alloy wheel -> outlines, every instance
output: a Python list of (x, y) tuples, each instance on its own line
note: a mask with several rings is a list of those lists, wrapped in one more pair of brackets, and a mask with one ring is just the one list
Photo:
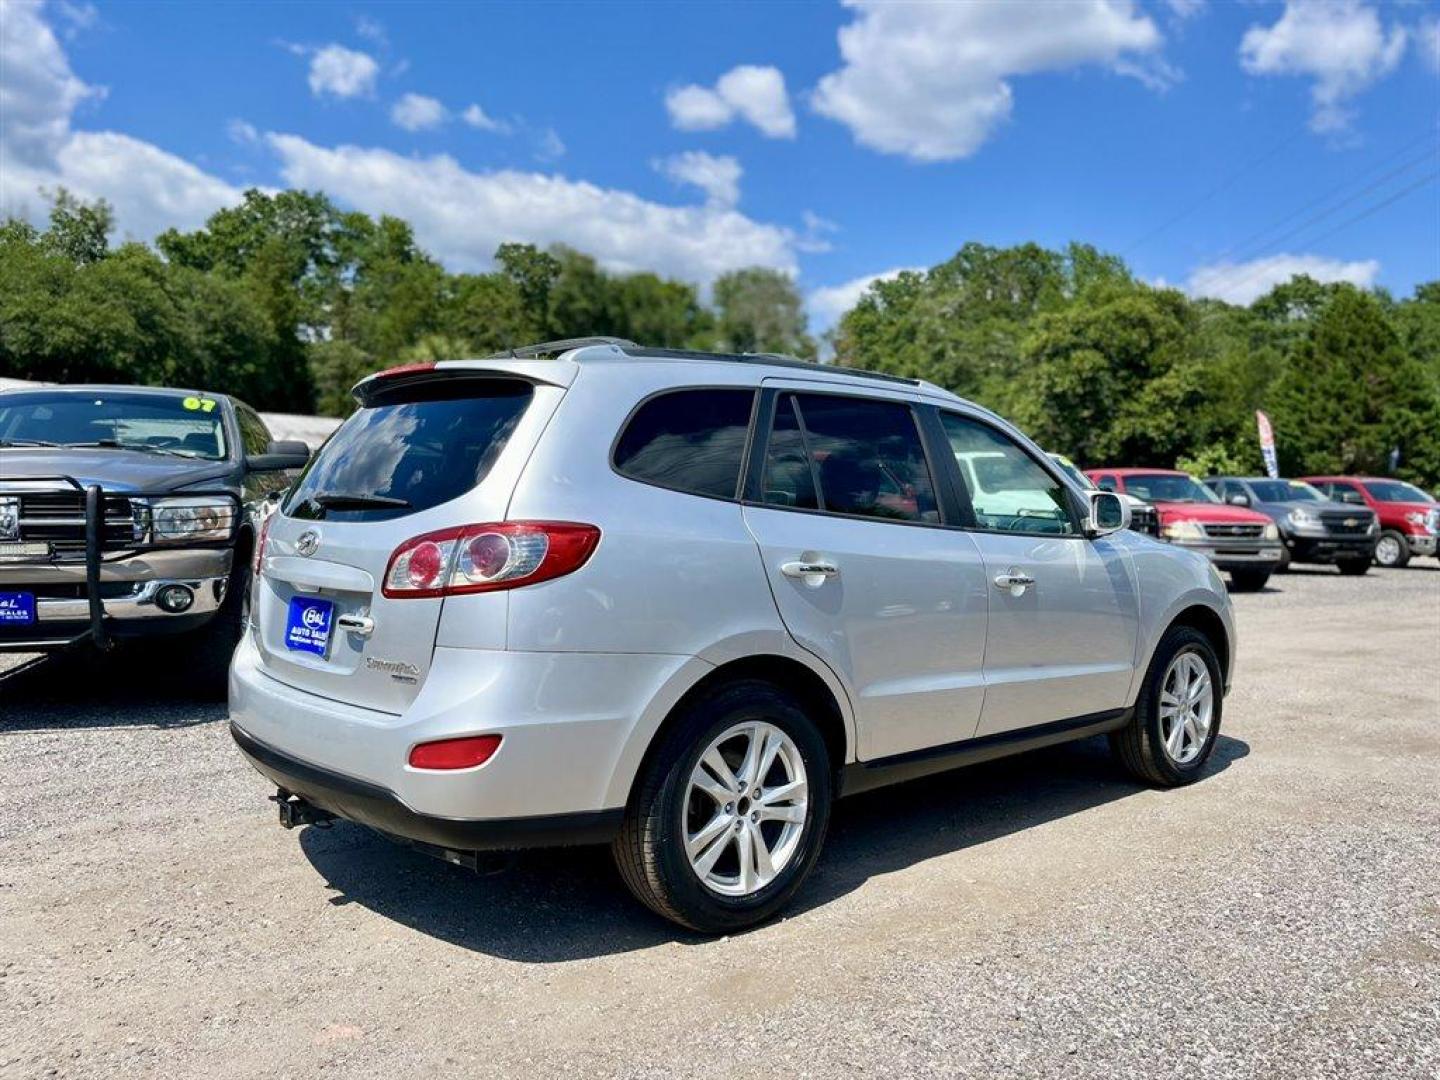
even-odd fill
[(1387, 567), (1395, 565), (1399, 561), (1401, 554), (1400, 543), (1396, 538), (1387, 535), (1381, 537), (1376, 546), (1374, 556), (1379, 564)]
[(758, 892), (780, 875), (796, 856), (809, 812), (807, 774), (797, 744), (780, 727), (761, 721), (748, 721), (730, 727), (710, 743), (693, 768), (681, 810), (685, 852), (692, 870), (707, 888), (724, 896), (741, 897)]
[(1209, 736), (1214, 714), (1214, 688), (1208, 667), (1199, 654), (1186, 650), (1173, 659), (1162, 682), (1159, 703), (1160, 735), (1167, 756), (1178, 765), (1186, 765), (1194, 761), (1203, 751)]

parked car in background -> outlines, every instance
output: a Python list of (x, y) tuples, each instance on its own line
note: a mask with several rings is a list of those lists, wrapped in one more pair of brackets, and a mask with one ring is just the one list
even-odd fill
[(1283, 572), (1292, 562), (1335, 564), (1343, 575), (1364, 575), (1370, 567), (1379, 533), (1378, 517), (1368, 509), (1331, 500), (1305, 481), (1256, 477), (1209, 477), (1205, 483), (1228, 505), (1253, 508), (1270, 517), (1278, 527), (1284, 548), (1283, 557), (1276, 569)]
[(1255, 591), (1263, 588), (1284, 554), (1277, 526), (1268, 516), (1247, 508), (1224, 505), (1214, 493), (1197, 479), (1178, 470), (1104, 467), (1085, 470), (1099, 489), (1130, 494), (1151, 503), (1159, 514), (1161, 539), (1204, 554), (1220, 569), (1228, 573), (1236, 591)]
[(1380, 533), (1374, 552), (1374, 560), (1380, 567), (1403, 568), (1413, 556), (1437, 556), (1437, 540), (1440, 536), (1440, 505), (1420, 488), (1397, 479), (1362, 476), (1316, 476), (1303, 479), (1333, 500), (1357, 506), (1366, 506), (1378, 515)]
[[(1157, 538), (1160, 536), (1159, 515), (1153, 506), (1147, 502), (1128, 493), (1117, 492), (1130, 508), (1131, 519), (1129, 527), (1135, 530)], [(1095, 483), (1066, 456), (1051, 451), (1048, 456), (1060, 467), (1062, 471), (1085, 491), (1099, 490)]]
[[(1207, 560), (1127, 531), (1124, 502), (1106, 491), (1082, 495), (1028, 439), (993, 414), (927, 383), (774, 357), (665, 350), (608, 340), (530, 346), (493, 358), (408, 367), (371, 376), (355, 389), (360, 407), (329, 440), (265, 526), (250, 625), (230, 670), (232, 733), (241, 751), (275, 786), (282, 825), (349, 818), (464, 866), (482, 849), (608, 841), (628, 888), (658, 914), (707, 933), (747, 927), (782, 908), (817, 861), (835, 797), (1013, 752), (1105, 732), (1126, 769), (1162, 788), (1198, 779), (1215, 744), (1235, 649), (1230, 597)], [(973, 488), (963, 461), (983, 462), (984, 488)]]
[(183, 634), (190, 651), (174, 670), (222, 684), (230, 655), (239, 639), (249, 589), (254, 510), (268, 494), (288, 483), (285, 471), (304, 465), (309, 455), (305, 444), (274, 442), (262, 419), (246, 404), (230, 397), (189, 390), (98, 386), (0, 390), (0, 651), (47, 652), (84, 644), (106, 648), (116, 640)]

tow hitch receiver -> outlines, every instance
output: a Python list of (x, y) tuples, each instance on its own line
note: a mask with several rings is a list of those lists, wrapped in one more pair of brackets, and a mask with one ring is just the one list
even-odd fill
[(277, 789), (277, 793), (268, 798), (277, 804), (280, 824), (285, 830), (304, 825), (328, 826), (337, 816), (314, 805), (282, 789)]

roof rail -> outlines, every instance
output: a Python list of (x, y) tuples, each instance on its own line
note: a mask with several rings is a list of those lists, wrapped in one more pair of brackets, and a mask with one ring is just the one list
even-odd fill
[(623, 338), (603, 336), (589, 336), (538, 343), (505, 350), (492, 355), (491, 359), (500, 358), (529, 359), (558, 354), (573, 349), (587, 346), (610, 345), (621, 347), (635, 347), (636, 343)]
[(825, 365), (782, 354), (770, 353), (724, 353), (685, 349), (675, 349), (641, 346), (628, 343), (619, 347), (626, 355), (638, 358), (683, 359), (745, 363), (813, 371), (821, 373), (841, 374), (913, 386), (921, 385), (919, 379), (834, 365)]

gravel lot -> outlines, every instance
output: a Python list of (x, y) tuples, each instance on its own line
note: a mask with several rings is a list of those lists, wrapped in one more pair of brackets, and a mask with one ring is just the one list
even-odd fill
[(0, 1076), (16, 1076), (484, 1076), (1076, 1076), (1437, 1077), (1440, 1060), (1440, 566), (1432, 560), (1355, 580), (1324, 570), (1279, 576), (1265, 594), (1237, 596), (1241, 661), (1211, 775), (1191, 788), (1161, 794), (1123, 781), (1098, 740), (951, 774), (841, 803), (817, 873), (788, 918), (742, 936), (710, 941), (681, 934), (630, 901), (603, 851), (526, 854), (480, 877), (408, 852), (351, 825), (289, 833), (277, 828), (265, 784), (232, 751), (221, 705), (166, 699), (164, 665), (130, 674), (158, 691), (121, 690), (48, 663), (0, 682)]

